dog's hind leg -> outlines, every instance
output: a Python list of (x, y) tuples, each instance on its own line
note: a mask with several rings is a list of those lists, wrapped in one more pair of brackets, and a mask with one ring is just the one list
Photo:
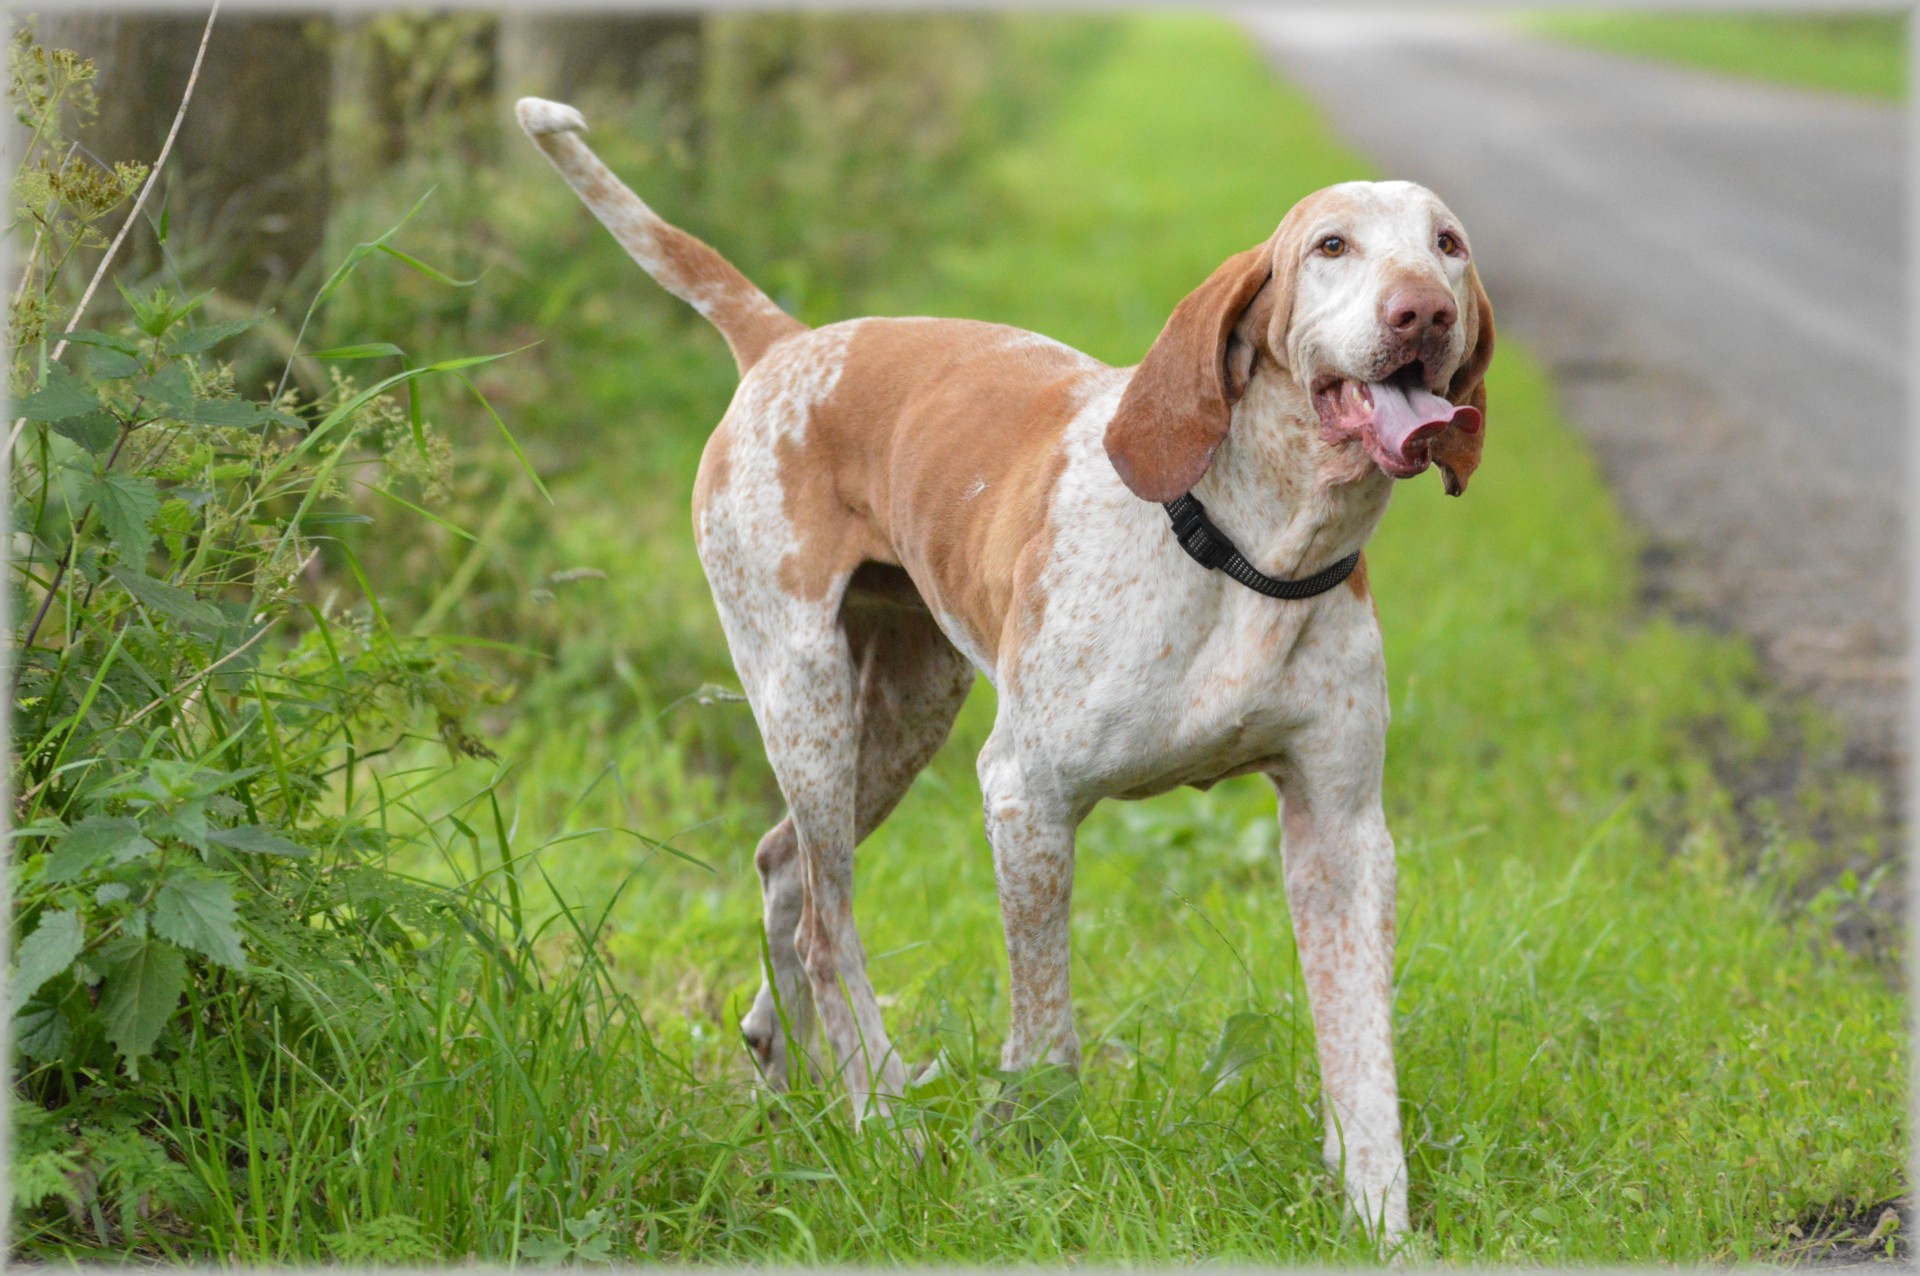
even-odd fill
[[(813, 1020), (827, 1049), (817, 1065), (842, 1077), (851, 1094), (856, 1120), (883, 1113), (905, 1089), (906, 1070), (885, 1031), (852, 912), (853, 862), (864, 807), (871, 821), (890, 809), (912, 776), (900, 761), (907, 751), (894, 742), (889, 766), (874, 768), (884, 787), (861, 783), (862, 699), (875, 698), (876, 713), (903, 688), (878, 670), (889, 667), (874, 643), (867, 658), (856, 665), (854, 646), (835, 612), (806, 617), (793, 607), (784, 617), (776, 643), (732, 644), (775, 776), (787, 802), (801, 892), (791, 944), (811, 996)], [(786, 862), (783, 837), (767, 848), (769, 947), (777, 944), (792, 909), (792, 866)], [(751, 1013), (745, 1026), (751, 1042), (779, 1026)], [(775, 957), (774, 979), (781, 981), (780, 957)], [(918, 751), (922, 762), (937, 745)]]
[(811, 1048), (814, 1023), (812, 994), (794, 943), (804, 900), (804, 880), (797, 835), (792, 818), (784, 818), (762, 838), (755, 852), (754, 863), (762, 884), (764, 937), (766, 944), (763, 984), (750, 1011), (741, 1021), (741, 1031), (767, 1084), (779, 1090), (798, 1080), (804, 1054), (796, 1055), (789, 1050), (790, 1042), (805, 1051)]
[(858, 836), (862, 841), (887, 818), (944, 741), (976, 678), (973, 668), (926, 613), (867, 610), (853, 594), (841, 613), (858, 672), (857, 714), (860, 730), (856, 781)]
[[(856, 839), (861, 841), (886, 818), (946, 737), (975, 677), (972, 669), (927, 616), (894, 611), (881, 617), (854, 599), (841, 612), (856, 673), (856, 713), (859, 729), (855, 776)], [(762, 881), (769, 962), (764, 983), (741, 1028), (762, 1072), (775, 1087), (798, 1078), (787, 1042), (807, 1043), (814, 1026), (812, 994), (794, 942), (805, 897), (804, 874), (794, 822), (788, 817), (763, 838), (754, 859)]]

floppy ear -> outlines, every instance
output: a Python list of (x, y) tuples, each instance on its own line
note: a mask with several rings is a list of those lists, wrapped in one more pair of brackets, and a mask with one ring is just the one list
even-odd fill
[(1429, 450), (1430, 458), (1441, 468), (1444, 490), (1451, 496), (1461, 495), (1480, 461), (1484, 441), (1487, 402), (1484, 379), (1495, 348), (1495, 331), (1492, 307), (1473, 265), (1468, 267), (1471, 318), (1467, 356), (1449, 383), (1446, 397), (1456, 405), (1475, 407), (1479, 415), (1476, 421), (1451, 425), (1435, 438)]
[(1229, 370), (1229, 346), (1239, 322), (1271, 274), (1272, 241), (1230, 257), (1178, 305), (1131, 379), (1105, 432), (1105, 450), (1124, 483), (1142, 499), (1165, 503), (1186, 494), (1204, 473), (1228, 431), (1233, 403), (1243, 394), (1253, 358), (1236, 358)]

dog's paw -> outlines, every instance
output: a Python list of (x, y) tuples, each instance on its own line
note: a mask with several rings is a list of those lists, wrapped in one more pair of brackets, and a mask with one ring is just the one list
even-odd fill
[(585, 131), (587, 127), (584, 117), (573, 106), (534, 97), (525, 97), (516, 102), (515, 112), (519, 123), (528, 134), (534, 136), (565, 132)]

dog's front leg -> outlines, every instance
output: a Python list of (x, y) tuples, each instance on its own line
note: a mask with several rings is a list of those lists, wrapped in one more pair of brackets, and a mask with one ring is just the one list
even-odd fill
[(1071, 1006), (1069, 924), (1074, 864), (1075, 814), (1028, 782), (998, 727), (979, 758), (986, 828), (992, 850), (1009, 960), (1010, 1022), (1002, 1056), (1003, 1070), (1017, 1073), (1044, 1062), (1077, 1069), (1082, 1058)]
[(1317, 784), (1312, 774), (1291, 774), (1278, 779), (1283, 801), (1283, 863), (1289, 907), (1314, 1021), (1327, 1127), (1324, 1148), (1328, 1165), (1343, 1176), (1346, 1199), (1378, 1239), (1389, 1245), (1408, 1229), (1406, 1179), (1391, 1024), (1396, 904), (1395, 850), (1380, 806), (1377, 769), (1373, 784), (1356, 786), (1350, 773), (1337, 783)]

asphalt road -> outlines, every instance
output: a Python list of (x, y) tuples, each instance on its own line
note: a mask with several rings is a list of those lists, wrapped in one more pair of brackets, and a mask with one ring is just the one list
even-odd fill
[[(1900, 109), (1588, 51), (1517, 34), (1487, 17), (1374, 13), (1330, 15), (1274, 8), (1242, 14), (1281, 72), (1320, 104), (1333, 130), (1387, 176), (1428, 184), (1462, 217), (1504, 333), (1521, 339), (1554, 370), (1568, 416), (1585, 432), (1624, 503), (1653, 541), (1652, 582), (1665, 601), (1740, 626), (1788, 687), (1816, 694), (1843, 714), (1856, 754), (1896, 770), (1904, 759), (1908, 441), (1905, 226), (1906, 141)], [(1497, 464), (1499, 406), (1490, 404), (1487, 464)]]

